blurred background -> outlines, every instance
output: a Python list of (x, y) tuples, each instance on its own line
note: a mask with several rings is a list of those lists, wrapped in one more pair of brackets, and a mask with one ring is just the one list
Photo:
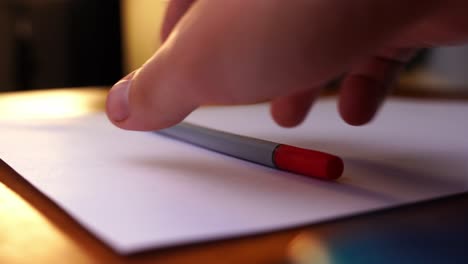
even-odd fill
[(44, 88), (111, 85), (126, 73), (142, 64), (159, 45), (159, 27), (167, 1), (163, 0), (119, 0), (106, 1), (84, 0), (1, 0), (0, 5), (0, 72), (0, 91), (28, 90)]
[[(61, 87), (96, 86), (109, 86), (125, 74), (138, 67), (156, 50), (160, 43), (159, 30), (164, 12), (167, 5), (167, 0), (112, 0), (104, 1), (82, 0), (1, 0), (0, 5), (0, 34), (3, 38), (0, 42), (0, 91), (26, 90)], [(468, 90), (468, 46), (459, 46), (426, 50), (419, 55), (402, 79), (397, 91), (451, 95), (467, 94)]]

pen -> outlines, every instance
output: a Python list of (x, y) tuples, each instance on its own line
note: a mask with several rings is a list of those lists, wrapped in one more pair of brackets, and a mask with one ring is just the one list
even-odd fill
[(274, 168), (320, 179), (327, 180), (334, 180), (340, 177), (343, 171), (343, 161), (339, 157), (319, 151), (311, 150), (249, 137), (234, 134), (197, 125), (185, 122), (183, 122), (173, 127), (157, 131), (157, 133), (211, 150), (241, 159)]

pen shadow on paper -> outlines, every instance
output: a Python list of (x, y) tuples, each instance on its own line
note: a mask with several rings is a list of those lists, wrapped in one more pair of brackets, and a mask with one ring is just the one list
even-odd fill
[[(460, 160), (449, 159), (443, 155), (432, 154), (423, 156), (416, 153), (397, 153), (385, 151), (366, 150), (352, 145), (336, 142), (315, 142), (307, 141), (295, 145), (319, 149), (325, 149), (333, 153), (355, 153), (349, 157), (343, 156), (345, 161), (345, 172), (342, 178), (335, 182), (331, 182), (314, 179), (290, 173), (279, 171), (259, 165), (229, 157), (206, 150), (213, 155), (217, 155), (222, 159), (230, 159), (234, 162), (239, 162), (239, 166), (247, 166), (252, 168), (250, 173), (241, 173), (237, 171), (222, 170), (222, 163), (210, 162), (202, 163), (190, 160), (174, 160), (146, 157), (135, 159), (131, 161), (139, 166), (152, 167), (181, 172), (191, 178), (196, 177), (196, 182), (205, 181), (218, 186), (247, 189), (254, 185), (256, 192), (274, 192), (280, 195), (296, 195), (297, 190), (306, 191), (314, 191), (317, 187), (326, 189), (331, 192), (338, 192), (386, 203), (393, 203), (406, 200), (410, 197), (417, 197), (422, 194), (433, 194), (448, 193), (464, 189), (468, 183), (461, 177), (441, 177), (441, 171), (424, 170), (427, 164), (441, 164), (441, 168), (455, 168), (464, 162)], [(392, 192), (392, 188), (401, 188), (397, 195)], [(286, 183), (290, 188), (283, 188), (282, 183)], [(276, 183), (270, 183), (277, 176)]]
[(364, 148), (360, 145), (347, 142), (342, 142), (322, 140), (310, 141), (312, 140), (298, 140), (291, 143), (303, 147), (321, 150), (341, 156), (345, 161), (345, 173), (341, 183), (353, 182), (353, 178), (359, 178), (360, 174), (372, 174), (372, 178), (383, 183), (402, 185), (412, 189), (416, 192), (424, 191), (427, 192), (439, 192), (443, 190), (451, 191), (455, 190), (464, 189), (468, 186), (468, 181), (465, 177), (468, 173), (467, 156), (459, 153), (442, 152), (436, 151), (430, 152), (426, 152), (411, 150), (388, 150), (377, 146), (374, 148)]
[[(215, 182), (217, 186), (229, 185), (238, 188), (250, 188), (255, 185), (255, 191), (275, 193), (290, 196), (299, 195), (294, 188), (289, 189), (280, 184), (272, 185), (268, 182), (273, 178), (278, 178), (277, 182), (292, 182), (292, 185), (303, 191), (314, 190), (317, 185), (338, 192), (365, 197), (382, 202), (399, 202), (401, 198), (375, 188), (372, 182), (364, 181), (369, 179), (384, 186), (405, 186), (407, 193), (432, 193), (455, 190), (466, 189), (467, 183), (462, 177), (442, 177), (444, 170), (450, 169), (449, 174), (453, 174), (455, 170), (460, 170), (459, 175), (467, 175), (466, 159), (458, 157), (449, 153), (419, 153), (407, 151), (389, 151), (374, 149), (364, 149), (357, 145), (342, 142), (319, 140), (315, 141), (307, 140), (299, 140), (289, 144), (326, 151), (342, 156), (345, 160), (345, 175), (336, 182), (326, 182), (289, 173), (277, 171), (269, 168), (211, 152), (206, 150), (206, 154), (218, 155), (218, 159), (229, 159), (251, 169), (252, 173), (241, 174), (237, 171), (222, 170), (223, 163), (206, 162), (200, 163), (193, 160), (182, 160), (164, 159), (152, 157), (138, 157), (127, 161), (139, 166), (161, 168), (185, 173), (185, 177), (197, 177), (196, 181)], [(91, 245), (98, 245), (104, 251), (109, 252), (110, 250), (105, 244), (86, 231), (74, 220), (64, 214), (57, 217), (50, 213), (49, 205), (52, 201), (40, 202), (47, 205), (38, 205), (37, 196), (32, 199), (28, 199), (33, 205), (46, 215), (54, 219), (57, 218), (58, 225), (62, 226), (61, 222), (68, 222), (63, 224), (63, 229), (80, 237), (76, 240), (82, 240)], [(28, 185), (25, 181), (20, 184), (12, 183), (18, 181), (19, 175), (5, 176), (1, 174), (12, 174), (6, 170), (0, 174), (0, 180), (5, 180), (8, 186), (20, 186)], [(25, 190), (18, 187), (12, 189), (21, 194), (28, 194), (30, 190)], [(372, 177), (363, 178), (360, 174), (371, 174)], [(440, 168), (433, 170), (434, 164), (438, 164)], [(263, 177), (259, 174), (268, 174), (270, 177)], [(71, 229), (69, 222), (74, 223)], [(256, 172), (261, 176), (256, 177)], [(60, 208), (54, 208), (55, 212)], [(35, 188), (31, 186), (27, 188)]]
[[(286, 172), (282, 172), (254, 164), (244, 164), (252, 168), (252, 173), (248, 174), (240, 174), (236, 172), (225, 171), (222, 175), (219, 174), (220, 167), (216, 164), (208, 163), (203, 164), (186, 160), (182, 161), (149, 159), (145, 160), (134, 160), (137, 164), (147, 167), (151, 166), (155, 168), (163, 168), (167, 170), (182, 172), (186, 172), (187, 177), (191, 178), (196, 177), (197, 182), (205, 181), (217, 186), (229, 186), (230, 188), (242, 190), (251, 189), (257, 194), (264, 193), (271, 193), (283, 196), (298, 196), (297, 188), (303, 190), (309, 187), (315, 187), (319, 186), (338, 192), (345, 192), (351, 195), (357, 195), (384, 202), (394, 202), (399, 200), (396, 197), (368, 189), (339, 182), (330, 182), (317, 179), (307, 178), (303, 176)], [(288, 188), (280, 184), (270, 184), (271, 176), (267, 179), (260, 175), (261, 171), (276, 175), (281, 182), (289, 182)], [(313, 192), (314, 188), (308, 188)], [(235, 161), (239, 163), (245, 161)], [(251, 186), (255, 186), (254, 190)]]

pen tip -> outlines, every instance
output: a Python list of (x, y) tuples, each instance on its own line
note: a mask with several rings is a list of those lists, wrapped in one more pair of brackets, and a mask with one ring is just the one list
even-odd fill
[(328, 161), (326, 170), (327, 178), (333, 180), (337, 179), (342, 175), (344, 168), (344, 164), (341, 158), (334, 156), (330, 155), (331, 157)]
[(344, 168), (344, 164), (341, 158), (330, 154), (318, 151), (300, 148), (287, 145), (279, 145), (274, 152), (273, 157), (274, 162), (277, 168), (288, 171), (308, 176), (325, 180), (335, 180), (342, 175)]

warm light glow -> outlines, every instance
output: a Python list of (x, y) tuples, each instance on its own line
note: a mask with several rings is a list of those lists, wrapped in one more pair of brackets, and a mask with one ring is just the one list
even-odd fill
[(301, 233), (291, 242), (288, 248), (288, 254), (290, 262), (296, 264), (330, 264), (332, 263), (330, 255), (325, 244), (321, 241), (319, 237), (315, 236), (311, 233)]
[[(29, 263), (33, 260), (34, 263), (60, 263), (65, 259), (70, 258), (79, 263), (92, 263), (91, 258), (74, 243), (20, 197), (0, 182), (0, 263)], [(41, 245), (36, 243), (40, 241)]]
[(1, 120), (36, 119), (67, 118), (79, 116), (91, 112), (102, 111), (104, 103), (103, 96), (104, 90), (100, 90), (96, 89), (91, 92), (86, 93), (86, 96), (81, 96), (81, 91), (68, 89), (63, 91), (58, 90), (54, 90), (31, 92), (4, 94), (0, 97)]
[[(44, 215), (30, 205), (17, 194), (1, 183), (6, 182), (9, 186), (18, 186), (22, 185), (21, 181), (12, 180), (7, 168), (2, 168), (0, 175), (0, 263), (111, 263), (103, 261), (94, 260), (90, 253), (86, 251), (80, 243), (72, 239), (72, 235), (63, 232)], [(67, 118), (103, 111), (107, 89), (99, 88), (69, 88), (49, 90), (0, 93), (0, 120), (17, 120)], [(32, 193), (28, 191), (25, 196), (32, 197)], [(22, 187), (17, 190), (21, 192)]]
[(122, 26), (124, 67), (126, 72), (128, 73), (138, 68), (156, 51), (160, 44), (160, 31), (163, 18), (168, 0), (122, 0), (122, 15), (123, 21)]

